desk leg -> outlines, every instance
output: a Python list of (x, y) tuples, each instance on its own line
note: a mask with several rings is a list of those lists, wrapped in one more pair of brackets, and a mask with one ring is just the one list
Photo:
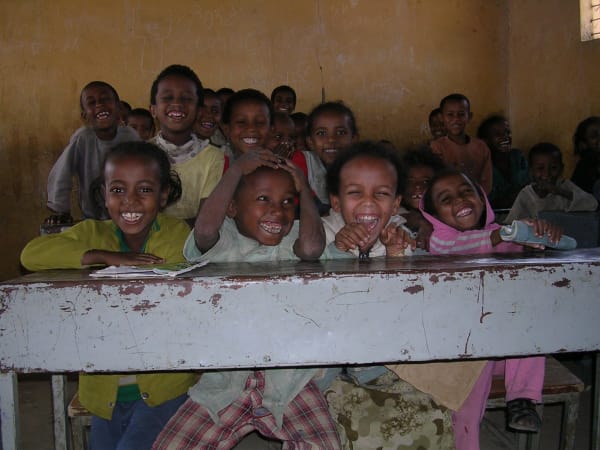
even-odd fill
[(591, 450), (600, 450), (600, 352), (596, 352), (595, 361), (592, 405), (593, 410), (592, 435), (592, 441)]
[(66, 375), (52, 375), (52, 396), (54, 420), (54, 446), (55, 450), (63, 450), (70, 449), (71, 446), (67, 444), (67, 407), (66, 384)]
[(19, 414), (18, 393), (17, 376), (15, 372), (9, 372), (7, 373), (0, 373), (0, 414), (2, 445), (2, 450), (17, 450), (19, 441)]

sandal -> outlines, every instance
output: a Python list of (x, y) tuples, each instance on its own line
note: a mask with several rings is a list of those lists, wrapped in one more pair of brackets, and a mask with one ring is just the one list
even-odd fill
[(541, 419), (537, 412), (535, 405), (531, 400), (524, 398), (517, 398), (506, 403), (507, 407), (507, 426), (513, 430), (529, 432), (538, 432), (541, 427)]

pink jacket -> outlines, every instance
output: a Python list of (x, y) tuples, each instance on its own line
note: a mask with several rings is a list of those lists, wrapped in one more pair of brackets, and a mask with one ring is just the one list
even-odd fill
[(485, 212), (486, 218), (485, 225), (482, 229), (478, 229), (463, 231), (456, 230), (423, 210), (423, 204), (420, 205), (420, 209), (423, 215), (433, 226), (433, 231), (430, 238), (429, 248), (430, 254), (464, 254), (501, 253), (522, 252), (523, 246), (509, 242), (502, 242), (495, 246), (492, 246), (490, 236), (493, 230), (499, 229), (500, 225), (494, 222), (495, 215), (485, 194), (481, 194), (484, 198), (486, 207)]

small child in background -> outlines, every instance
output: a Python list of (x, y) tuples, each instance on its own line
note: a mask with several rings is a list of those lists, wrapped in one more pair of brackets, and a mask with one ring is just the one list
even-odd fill
[(120, 103), (120, 125), (127, 126), (128, 124), (128, 118), (130, 113), (132, 109), (131, 105), (127, 102), (122, 100), (118, 103)]
[[(206, 258), (213, 262), (243, 262), (318, 259), (324, 248), (324, 234), (320, 218), (312, 200), (310, 189), (300, 170), (291, 163), (267, 150), (252, 150), (244, 153), (233, 163), (202, 207), (185, 246), (184, 254), (188, 260), (194, 261)], [(198, 383), (189, 390), (190, 399), (182, 406), (157, 438), (153, 448), (157, 450), (179, 448), (217, 448), (225, 450), (232, 448), (247, 434), (256, 431), (267, 438), (285, 442), (283, 448), (341, 449), (339, 437), (323, 396), (311, 380), (318, 368), (302, 369), (235, 370), (222, 372), (204, 372)], [(301, 206), (301, 220), (294, 221), (294, 199), (299, 193)]]
[(573, 137), (574, 153), (579, 159), (570, 180), (586, 192), (593, 192), (594, 184), (600, 180), (600, 172), (599, 168), (600, 162), (600, 116), (591, 116), (579, 123)]
[(156, 131), (154, 119), (150, 111), (144, 108), (135, 108), (129, 113), (128, 126), (135, 130), (143, 141), (148, 141), (155, 135)]
[(308, 115), (302, 112), (293, 112), (290, 116), (294, 122), (296, 139), (295, 140), (295, 150), (300, 151), (304, 151), (308, 150), (306, 139), (307, 135), (308, 119)]
[(564, 168), (560, 149), (551, 143), (541, 143), (533, 146), (529, 153), (529, 170), (531, 182), (520, 191), (505, 221), (509, 223), (516, 219), (536, 217), (539, 212), (552, 210), (569, 212), (578, 211), (593, 211), (597, 209), (598, 203), (592, 194), (585, 192), (571, 181), (560, 178)]
[(226, 141), (219, 129), (222, 113), (222, 107), (220, 97), (211, 89), (204, 88), (203, 91), (204, 98), (203, 105), (200, 110), (194, 126), (194, 132), (200, 139), (209, 140), (212, 145), (219, 148), (225, 145)]
[(273, 108), (271, 102), (266, 95), (256, 89), (243, 89), (232, 95), (226, 103), (221, 120), (224, 133), (228, 140), (231, 148), (233, 161), (249, 151), (265, 149), (269, 138), (273, 115)]
[(529, 173), (527, 159), (520, 150), (512, 148), (512, 136), (509, 122), (505, 117), (498, 115), (493, 115), (484, 120), (478, 128), (478, 138), (482, 139), (490, 149), (493, 167), (492, 182), (492, 189), (488, 196), (489, 201), (494, 209), (503, 209), (510, 208), (522, 188), (529, 183)]
[(351, 109), (341, 102), (326, 102), (315, 107), (308, 116), (307, 141), (310, 151), (297, 151), (292, 154), (291, 159), (303, 172), (307, 178), (309, 183), (319, 202), (319, 211), (325, 215), (329, 209), (329, 195), (327, 189), (326, 173), (328, 168), (333, 162), (339, 153), (358, 139), (358, 131), (354, 114)]
[(289, 115), (293, 113), (295, 109), (296, 105), (296, 94), (293, 88), (286, 85), (282, 85), (277, 87), (272, 91), (271, 96), (271, 101), (275, 112), (281, 112)]
[[(504, 374), (506, 390), (507, 412), (507, 424), (512, 429), (533, 432), (539, 431), (541, 420), (535, 408), (535, 402), (540, 402), (544, 376), (544, 357), (530, 357), (491, 361), (479, 361), (435, 364), (430, 366), (439, 368), (438, 376), (449, 376), (453, 368), (459, 368), (457, 381), (451, 388), (454, 395), (463, 390), (459, 408), (454, 408), (453, 420), (457, 450), (478, 450), (480, 423), (484, 414), (493, 374)], [(430, 253), (435, 254), (466, 254), (499, 253), (522, 251), (523, 245), (502, 241), (499, 231), (501, 226), (494, 222), (495, 216), (485, 194), (464, 174), (454, 169), (438, 173), (432, 180), (422, 200), (421, 207), (423, 216), (434, 225), (430, 241)], [(563, 234), (559, 228), (543, 221), (529, 219), (529, 223), (533, 226), (536, 236), (547, 235), (551, 242), (558, 242)], [(429, 371), (435, 375), (434, 368)]]
[(164, 69), (153, 82), (151, 89), (151, 112), (160, 124), (160, 131), (151, 141), (166, 152), (173, 167), (181, 179), (183, 192), (180, 200), (165, 210), (166, 213), (193, 223), (201, 203), (211, 192), (223, 173), (225, 160), (223, 152), (211, 145), (208, 140), (199, 139), (193, 132), (196, 119), (203, 104), (203, 87), (198, 77), (188, 66), (172, 65)]
[(406, 226), (412, 231), (416, 238), (417, 247), (424, 250), (428, 250), (429, 243), (429, 239), (432, 229), (431, 225), (422, 215), (419, 208), (420, 202), (431, 181), (435, 175), (446, 167), (442, 160), (430, 150), (427, 146), (426, 148), (407, 152), (404, 156), (402, 162), (405, 168), (407, 176), (406, 186), (402, 196), (402, 205), (403, 207), (399, 213), (406, 219)]
[(271, 129), (267, 143), (265, 147), (274, 153), (287, 159), (293, 153), (296, 136), (295, 135), (295, 126), (291, 117), (285, 113), (279, 112), (275, 112), (273, 116)]
[(430, 112), (428, 120), (429, 130), (433, 140), (435, 140), (446, 135), (447, 134), (444, 122), (442, 111), (440, 108), (435, 108)]
[(220, 99), (222, 108), (224, 109), (226, 104), (228, 100), (235, 92), (233, 89), (226, 87), (222, 87), (216, 91), (216, 93)]
[(484, 141), (466, 134), (466, 127), (473, 116), (468, 98), (461, 94), (455, 93), (444, 97), (440, 104), (447, 135), (439, 138), (430, 143), (433, 152), (439, 155), (445, 163), (465, 173), (472, 179), (482, 186), (487, 195), (492, 190), (492, 163), (490, 151)]
[(97, 212), (93, 200), (89, 195), (91, 183), (100, 175), (104, 157), (110, 148), (122, 142), (139, 140), (137, 133), (132, 129), (120, 126), (120, 101), (116, 90), (109, 84), (103, 81), (91, 81), (82, 90), (80, 96), (81, 117), (85, 123), (84, 127), (78, 129), (71, 137), (69, 143), (49, 172), (47, 189), (48, 195), (47, 206), (54, 214), (45, 219), (44, 224), (49, 225), (69, 224), (73, 222), (71, 215), (71, 194), (73, 186), (73, 176), (77, 178), (79, 189), (79, 205), (83, 219), (90, 218), (103, 219), (109, 217), (105, 211)]
[[(21, 262), (28, 270), (61, 269), (77, 269), (99, 265), (135, 265), (184, 262), (182, 249), (190, 229), (184, 222), (161, 213), (164, 207), (178, 198), (181, 193), (179, 178), (170, 169), (170, 164), (164, 152), (152, 144), (141, 142), (128, 142), (119, 144), (108, 152), (101, 171), (101, 179), (95, 186), (98, 199), (108, 210), (111, 220), (85, 220), (58, 234), (39, 236), (27, 244), (21, 255)], [(155, 438), (185, 399), (187, 390), (197, 379), (194, 373), (165, 373), (154, 372), (141, 374), (79, 375), (79, 400), (93, 415), (91, 425), (90, 448), (107, 449), (150, 449)]]

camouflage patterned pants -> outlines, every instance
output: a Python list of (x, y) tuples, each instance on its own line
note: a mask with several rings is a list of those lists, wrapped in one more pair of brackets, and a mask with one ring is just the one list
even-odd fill
[(434, 403), (430, 397), (388, 372), (366, 386), (358, 386), (351, 382), (336, 379), (324, 393), (329, 405), (330, 412), (337, 424), (343, 447), (348, 450), (455, 450), (452, 426), (451, 411)]

